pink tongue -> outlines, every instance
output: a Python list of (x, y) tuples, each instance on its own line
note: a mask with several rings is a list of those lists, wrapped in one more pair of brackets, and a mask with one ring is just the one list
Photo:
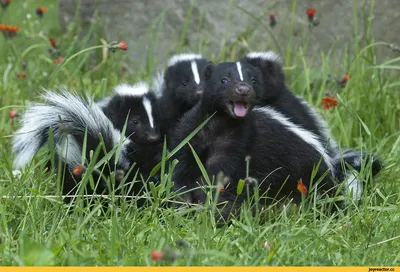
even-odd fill
[(247, 111), (247, 110), (244, 103), (236, 102), (233, 103), (234, 111), (235, 115), (238, 117), (244, 117), (246, 115)]

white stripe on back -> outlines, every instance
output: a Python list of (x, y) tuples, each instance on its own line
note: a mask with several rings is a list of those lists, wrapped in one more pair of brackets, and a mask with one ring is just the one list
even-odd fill
[(237, 69), (240, 77), (240, 80), (243, 81), (242, 67), (241, 66), (240, 62), (236, 62)]
[(198, 71), (197, 65), (195, 61), (192, 61), (191, 64), (191, 68), (193, 73), (194, 79), (196, 83), (196, 84), (200, 84), (200, 77)]
[(145, 97), (143, 97), (143, 101), (142, 102), (145, 109), (147, 113), (149, 121), (151, 127), (154, 128), (154, 122), (152, 114), (152, 109), (151, 102)]
[(320, 153), (332, 173), (334, 173), (334, 169), (331, 160), (330, 156), (326, 153), (324, 148), (321, 143), (319, 137), (313, 133), (293, 123), (286, 117), (284, 115), (268, 106), (262, 107), (257, 107), (253, 110), (264, 113), (268, 115), (273, 119), (279, 122), (289, 130), (295, 134), (305, 142), (312, 146), (318, 153)]

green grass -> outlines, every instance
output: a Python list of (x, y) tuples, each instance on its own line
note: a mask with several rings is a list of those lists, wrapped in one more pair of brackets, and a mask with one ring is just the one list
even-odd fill
[[(9, 118), (9, 110), (16, 109), (21, 113), (29, 102), (38, 101), (39, 87), (52, 88), (54, 84), (62, 83), (69, 87), (90, 93), (99, 98), (109, 94), (113, 86), (121, 81), (134, 82), (141, 78), (149, 79), (154, 58), (148, 55), (149, 67), (132, 69), (136, 72), (121, 73), (121, 62), (128, 57), (124, 51), (116, 52), (94, 70), (89, 60), (89, 53), (82, 53), (58, 70), (47, 50), (47, 36), (54, 36), (60, 44), (63, 56), (67, 58), (90, 46), (88, 36), (78, 40), (73, 39), (76, 30), (73, 26), (64, 37), (51, 22), (56, 20), (55, 1), (40, 1), (50, 9), (40, 22), (34, 13), (35, 3), (29, 3), (22, 6), (13, 5), (3, 14), (2, 22), (22, 26), (21, 34), (9, 41), (0, 36), (0, 113), (0, 265), (257, 265), (398, 265), (400, 261), (400, 131), (400, 96), (398, 90), (400, 83), (396, 70), (400, 69), (400, 59), (387, 64), (384, 68), (376, 68), (374, 51), (379, 44), (374, 44), (373, 37), (367, 36), (369, 43), (363, 48), (358, 42), (340, 62), (330, 53), (315, 52), (314, 58), (305, 57), (308, 42), (300, 46), (289, 43), (283, 53), (288, 85), (298, 94), (303, 96), (321, 112), (341, 146), (369, 150), (379, 155), (385, 161), (385, 168), (374, 180), (368, 179), (368, 187), (360, 204), (350, 202), (345, 210), (333, 216), (317, 205), (324, 201), (311, 194), (299, 206), (288, 203), (275, 205), (252, 216), (248, 207), (243, 207), (240, 215), (229, 226), (217, 227), (212, 211), (216, 203), (212, 201), (205, 207), (195, 207), (189, 210), (163, 207), (171, 177), (168, 163), (162, 165), (163, 180), (160, 186), (148, 186), (148, 196), (152, 203), (149, 207), (137, 209), (133, 202), (111, 196), (108, 209), (103, 209), (99, 199), (94, 199), (91, 207), (83, 207), (78, 200), (75, 209), (64, 204), (57, 191), (57, 179), (54, 174), (40, 167), (48, 159), (44, 150), (25, 171), (20, 181), (12, 178), (12, 158), (10, 150), (10, 135), (18, 128), (17, 119)], [(251, 27), (232, 45), (223, 40), (218, 61), (230, 60), (248, 50), (245, 44), (251, 44)], [(320, 102), (327, 88), (337, 95), (340, 103), (333, 110), (322, 110)], [(345, 88), (339, 88), (336, 83), (327, 82), (328, 74), (339, 80), (347, 71), (352, 76)], [(150, 252), (156, 249), (166, 251), (166, 258), (159, 263), (150, 259)], [(189, 49), (184, 46), (185, 35), (191, 35), (188, 31), (189, 15), (178, 43), (182, 51)], [(269, 48), (276, 50), (272, 42), (250, 47), (262, 50)], [(26, 78), (17, 78), (17, 73), (22, 72), (22, 56), (26, 64)], [(28, 12), (32, 14), (32, 19), (25, 19)], [(366, 169), (360, 176), (369, 176)], [(38, 35), (40, 29), (45, 38)], [(150, 32), (149, 37), (156, 38)]]

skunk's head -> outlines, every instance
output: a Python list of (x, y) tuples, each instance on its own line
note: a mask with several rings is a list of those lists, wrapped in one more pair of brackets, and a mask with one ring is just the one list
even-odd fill
[(203, 71), (209, 62), (200, 55), (192, 54), (178, 54), (180, 55), (175, 55), (169, 59), (167, 68), (164, 73), (164, 90), (165, 94), (170, 100), (175, 102), (177, 107), (181, 107), (192, 108), (200, 99), (204, 90), (204, 75)]
[(255, 92), (255, 88), (262, 84), (261, 79), (261, 74), (258, 68), (243, 62), (227, 62), (216, 65), (209, 64), (206, 68), (204, 73), (206, 82), (205, 91), (202, 102), (202, 107), (204, 107), (211, 112), (216, 111), (220, 114), (224, 114), (237, 119), (244, 118), (252, 109), (254, 105), (256, 93)]
[(251, 52), (246, 55), (241, 61), (246, 62), (256, 67), (260, 68), (262, 75), (263, 84), (263, 88), (256, 89), (257, 99), (261, 102), (268, 102), (268, 100), (276, 98), (285, 87), (285, 78), (282, 67), (282, 63), (281, 59), (279, 55), (271, 51), (265, 52)]
[(161, 142), (161, 137), (158, 125), (158, 113), (155, 95), (149, 91), (149, 86), (145, 83), (139, 83), (134, 85), (130, 85), (122, 84), (115, 87), (114, 91), (114, 95), (109, 98), (102, 107), (104, 112), (111, 120), (116, 128), (122, 131), (126, 122), (127, 125), (125, 135), (131, 139), (134, 142), (141, 144), (153, 144)]

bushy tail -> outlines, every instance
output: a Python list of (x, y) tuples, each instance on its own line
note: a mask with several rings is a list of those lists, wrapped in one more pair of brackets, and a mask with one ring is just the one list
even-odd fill
[[(112, 123), (103, 112), (100, 106), (75, 94), (69, 92), (61, 89), (60, 93), (46, 91), (42, 96), (44, 103), (38, 103), (30, 106), (22, 117), (21, 122), (21, 127), (15, 134), (13, 138), (12, 149), (15, 156), (14, 164), (14, 169), (18, 169), (23, 167), (32, 160), (33, 157), (40, 148), (48, 142), (49, 138), (49, 129), (51, 129), (53, 134), (57, 152), (68, 166), (73, 167), (81, 163), (82, 153), (82, 149), (84, 141), (85, 133), (87, 133), (87, 150), (95, 150), (98, 145), (101, 141), (99, 134), (101, 134), (107, 151), (110, 151), (116, 145), (123, 141), (122, 145), (126, 146), (130, 140), (120, 138), (125, 138), (119, 131), (115, 129)], [(125, 168), (129, 168), (129, 163), (124, 153), (125, 148), (123, 148), (118, 162)]]
[(383, 166), (381, 161), (378, 157), (367, 152), (363, 152), (351, 149), (344, 149), (341, 153), (337, 153), (333, 160), (333, 164), (336, 170), (337, 178), (340, 182), (344, 182), (344, 188), (350, 192), (354, 200), (360, 200), (362, 195), (363, 189), (363, 181), (360, 174), (362, 169), (366, 168), (371, 169), (372, 177), (379, 173)]

